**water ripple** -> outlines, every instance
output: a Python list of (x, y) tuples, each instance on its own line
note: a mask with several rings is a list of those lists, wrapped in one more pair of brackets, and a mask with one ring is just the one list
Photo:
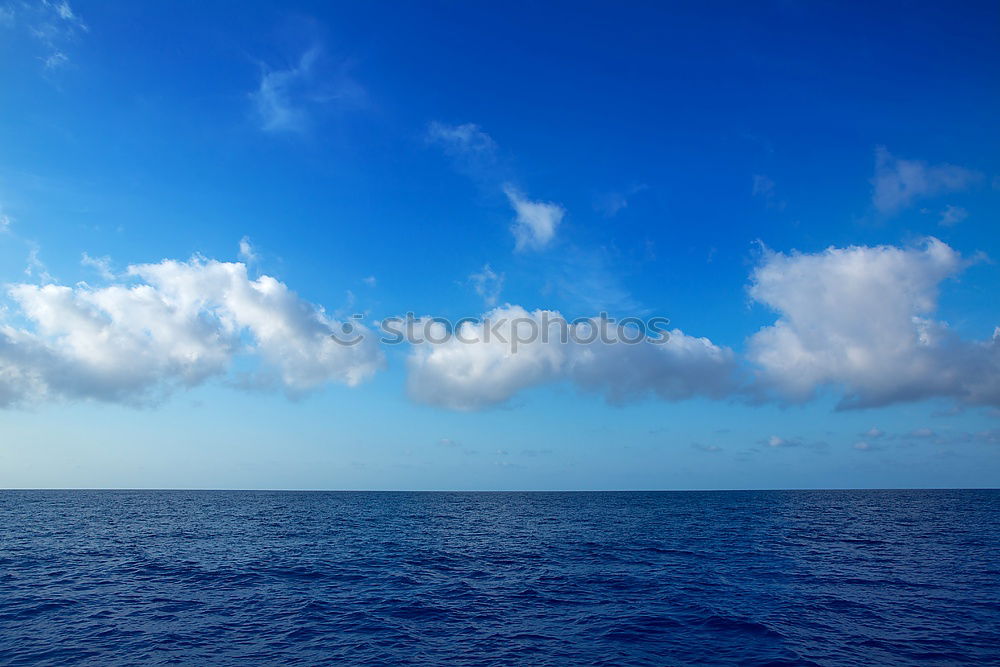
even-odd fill
[(241, 665), (245, 664), (474, 665), (912, 665), (1000, 664), (1000, 491), (923, 491), (501, 494), (213, 492), (9, 492), (0, 495), (0, 665)]

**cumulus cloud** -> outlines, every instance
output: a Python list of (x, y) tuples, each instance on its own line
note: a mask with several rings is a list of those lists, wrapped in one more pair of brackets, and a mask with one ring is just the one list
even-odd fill
[(541, 250), (547, 247), (555, 237), (557, 229), (565, 214), (565, 209), (561, 206), (552, 202), (533, 201), (526, 198), (513, 186), (506, 184), (503, 189), (516, 214), (515, 222), (511, 229), (515, 239), (515, 250), (519, 251), (530, 250)]
[(969, 263), (945, 243), (931, 237), (918, 246), (904, 248), (890, 246), (833, 248), (814, 254), (766, 252), (751, 276), (750, 297), (780, 313), (779, 320), (755, 333), (748, 341), (748, 359), (757, 366), (758, 378), (755, 392), (800, 402), (812, 398), (821, 387), (834, 386), (844, 391), (839, 408), (863, 408), (934, 397), (952, 397), (974, 404), (1000, 405), (1000, 340), (962, 341), (945, 323), (931, 318), (936, 306), (939, 284)]
[(981, 173), (958, 166), (947, 164), (931, 165), (924, 161), (900, 159), (894, 156), (882, 145), (876, 148), (876, 165), (873, 180), (873, 204), (880, 213), (892, 215), (909, 206), (916, 200), (946, 193), (964, 190), (983, 178)]
[(177, 388), (194, 386), (211, 377), (229, 375), (236, 356), (257, 360), (256, 368), (245, 377), (248, 384), (281, 386), (291, 395), (300, 395), (332, 381), (354, 386), (373, 375), (383, 362), (382, 353), (371, 339), (354, 346), (339, 345), (329, 337), (337, 323), (317, 307), (302, 300), (283, 283), (267, 275), (251, 281), (243, 264), (196, 258), (185, 262), (171, 260), (128, 267), (121, 282), (104, 287), (21, 284), (10, 285), (8, 292), (17, 309), (0, 324), (0, 406), (63, 399), (92, 399), (137, 405), (157, 401)]
[[(481, 322), (464, 322), (455, 336), (443, 343), (414, 345), (408, 360), (410, 394), (417, 401), (458, 410), (475, 410), (505, 403), (522, 390), (541, 385), (567, 381), (584, 391), (602, 394), (608, 402), (619, 403), (652, 395), (672, 401), (701, 396), (720, 398), (732, 393), (735, 386), (735, 363), (731, 350), (714, 345), (709, 339), (691, 337), (678, 330), (673, 330), (667, 343), (582, 343), (590, 334), (579, 329), (576, 337), (560, 335), (559, 327), (551, 324), (563, 318), (557, 311), (528, 311), (520, 306), (508, 304), (487, 313)], [(547, 339), (540, 335), (512, 350), (509, 342), (529, 329), (520, 328), (526, 322), (533, 322), (537, 331), (549, 330)], [(592, 319), (589, 324), (569, 323), (569, 327), (605, 326), (604, 320)]]

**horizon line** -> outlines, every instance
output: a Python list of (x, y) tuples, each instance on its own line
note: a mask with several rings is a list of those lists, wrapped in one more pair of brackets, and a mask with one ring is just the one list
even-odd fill
[(198, 487), (0, 487), (0, 492), (27, 491), (85, 491), (158, 492), (257, 492), (322, 493), (507, 493), (695, 493), (718, 492), (776, 492), (799, 491), (999, 491), (1000, 487), (965, 487), (943, 486), (941, 487), (808, 487), (712, 488), (656, 489), (362, 489), (286, 488), (220, 488)]

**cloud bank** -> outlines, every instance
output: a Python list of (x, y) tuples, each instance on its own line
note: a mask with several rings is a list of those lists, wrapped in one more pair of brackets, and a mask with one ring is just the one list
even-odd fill
[[(970, 405), (1000, 405), (1000, 332), (985, 340), (964, 340), (944, 322), (933, 318), (940, 285), (971, 263), (942, 241), (930, 237), (917, 245), (832, 248), (816, 253), (782, 253), (765, 250), (750, 278), (749, 293), (753, 300), (776, 311), (778, 318), (748, 338), (744, 359), (709, 340), (674, 330), (665, 345), (648, 342), (636, 345), (562, 342), (556, 337), (531, 341), (512, 354), (505, 340), (514, 336), (509, 327), (500, 329), (501, 336), (485, 341), (481, 324), (465, 323), (467, 343), (454, 338), (441, 345), (416, 345), (409, 356), (409, 391), (414, 400), (458, 410), (475, 410), (506, 403), (521, 390), (566, 381), (581, 390), (602, 395), (608, 402), (621, 403), (652, 396), (672, 402), (697, 397), (790, 403), (805, 403), (827, 389), (840, 396), (838, 409), (870, 408), (933, 398), (948, 398)], [(488, 312), (483, 318), (494, 321), (531, 318), (542, 328), (543, 315), (560, 318), (559, 312), (527, 309), (509, 304)]]
[[(617, 404), (653, 397), (670, 402), (696, 398), (803, 403), (827, 391), (839, 397), (838, 409), (868, 408), (945, 397), (967, 405), (1000, 406), (1000, 328), (987, 340), (965, 340), (935, 316), (940, 285), (972, 263), (942, 241), (928, 238), (914, 246), (853, 246), (810, 253), (764, 251), (750, 276), (749, 297), (777, 313), (775, 321), (748, 337), (742, 358), (728, 348), (674, 328), (667, 342), (587, 342), (583, 329), (611, 326), (600, 317), (568, 324), (577, 335), (533, 337), (512, 349), (512, 322), (533, 321), (538, 330), (564, 320), (558, 312), (507, 304), (490, 310), (483, 318), (500, 326), (486, 334), (486, 322), (464, 321), (459, 336), (435, 336), (441, 343), (414, 343), (407, 356), (408, 390), (414, 401), (467, 412), (504, 404), (529, 388), (564, 383)], [(109, 259), (83, 257), (109, 284), (62, 286), (45, 273), (41, 284), (18, 283), (7, 287), (10, 304), (0, 319), (0, 406), (69, 399), (91, 399), (137, 405), (153, 402), (214, 377), (245, 387), (280, 388), (294, 397), (332, 383), (358, 385), (384, 365), (384, 353), (373, 333), (354, 320), (354, 334), (364, 334), (357, 345), (340, 345), (330, 335), (344, 325), (269, 275), (250, 279), (246, 264), (198, 258), (130, 266), (119, 274), (111, 270)], [(499, 278), (487, 265), (481, 275), (484, 299), (496, 298), (486, 284)], [(248, 241), (242, 255), (253, 256)]]

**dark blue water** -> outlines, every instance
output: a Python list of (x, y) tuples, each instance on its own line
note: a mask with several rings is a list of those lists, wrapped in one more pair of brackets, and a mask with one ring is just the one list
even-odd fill
[(186, 665), (291, 664), (609, 665), (696, 664), (948, 665), (1000, 663), (1000, 491), (703, 492), (699, 493), (392, 493), (0, 491), (0, 664)]

